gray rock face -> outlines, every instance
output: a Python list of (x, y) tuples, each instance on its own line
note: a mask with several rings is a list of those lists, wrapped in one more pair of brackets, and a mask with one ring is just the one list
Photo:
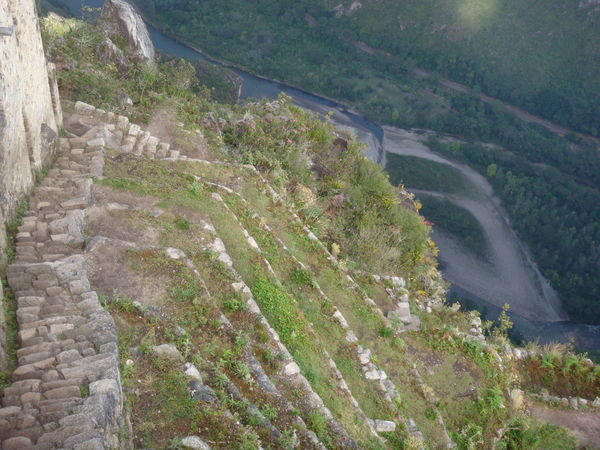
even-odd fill
[(387, 432), (394, 432), (396, 428), (396, 423), (392, 421), (384, 420), (373, 420), (373, 426), (378, 433)]
[(183, 368), (185, 374), (192, 379), (202, 383), (202, 378), (200, 373), (194, 364), (190, 363), (186, 363)]
[(145, 25), (141, 17), (130, 4), (123, 0), (106, 0), (102, 14), (103, 26), (110, 36), (117, 35), (126, 37), (128, 42), (128, 51), (134, 59), (142, 63), (153, 63), (155, 56), (155, 50)]
[(203, 450), (210, 450), (210, 447), (197, 436), (188, 436), (181, 440), (180, 446), (186, 449)]
[(108, 37), (105, 37), (96, 48), (96, 54), (99, 60), (107, 64), (113, 63), (118, 69), (122, 72), (126, 71), (129, 65), (126, 57), (122, 50), (117, 47)]
[(51, 161), (54, 152), (58, 130), (61, 125), (62, 117), (55, 79), (49, 73), (54, 74), (54, 66), (47, 64), (42, 46), (34, 0), (1, 0), (0, 5), (0, 24), (6, 32), (0, 36), (0, 233), (0, 265), (3, 261), (6, 244), (4, 224), (11, 219), (17, 205), (35, 181), (35, 172), (40, 170)]
[(217, 401), (217, 398), (214, 392), (210, 387), (199, 382), (200, 381), (193, 380), (188, 383), (188, 389), (192, 398), (196, 400), (202, 401), (208, 403), (213, 403)]
[(179, 361), (183, 361), (183, 357), (177, 348), (172, 344), (164, 344), (153, 347), (152, 351), (153, 355), (157, 357)]

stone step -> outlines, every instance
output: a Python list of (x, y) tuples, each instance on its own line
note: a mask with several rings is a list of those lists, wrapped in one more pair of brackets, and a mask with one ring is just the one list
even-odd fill
[[(80, 388), (95, 380), (118, 376), (117, 346), (114, 325), (100, 305), (95, 294), (91, 295), (89, 283), (82, 272), (61, 269), (71, 254), (81, 254), (83, 214), (77, 212), (88, 208), (92, 182), (88, 177), (101, 175), (105, 140), (101, 133), (108, 132), (106, 138), (116, 137), (120, 142), (123, 132), (114, 125), (105, 125), (86, 115), (95, 108), (79, 103), (75, 109), (85, 113), (66, 120), (67, 130), (81, 134), (89, 132), (86, 139), (76, 137), (62, 138), (55, 165), (34, 191), (30, 199), (30, 210), (26, 212), (16, 236), (16, 258), (7, 269), (7, 277), (17, 298), (20, 348), (16, 351), (19, 365), (12, 373), (13, 383), (5, 389), (3, 400), (5, 407), (0, 409), (0, 448), (72, 448), (78, 443), (90, 442), (91, 448), (98, 448), (96, 444), (103, 446), (103, 426), (108, 416), (99, 417), (100, 410), (92, 410), (81, 416), (73, 413), (83, 405)], [(115, 422), (119, 405), (113, 405), (101, 414), (109, 414)], [(99, 390), (90, 388), (94, 395), (103, 395)], [(98, 355), (96, 346), (106, 353)], [(121, 119), (120, 126), (130, 125)], [(109, 118), (108, 113), (98, 112)]]

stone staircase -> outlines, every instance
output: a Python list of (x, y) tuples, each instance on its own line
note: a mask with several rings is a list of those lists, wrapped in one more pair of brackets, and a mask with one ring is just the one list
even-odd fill
[(35, 190), (16, 237), (16, 257), (7, 270), (8, 284), (16, 296), (19, 346), (17, 353), (18, 365), (12, 374), (12, 384), (4, 390), (0, 412), (0, 439), (2, 449), (97, 449), (118, 446), (117, 435), (122, 424), (122, 399), (116, 331), (112, 318), (102, 307), (87, 278), (83, 255), (83, 230), (86, 208), (90, 203), (91, 177), (102, 175), (104, 144), (102, 140), (88, 140), (72, 137), (61, 139), (55, 165)]

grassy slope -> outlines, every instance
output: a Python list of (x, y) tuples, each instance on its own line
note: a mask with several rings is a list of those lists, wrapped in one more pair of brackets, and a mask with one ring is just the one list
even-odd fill
[[(529, 125), (494, 105), (485, 105), (473, 96), (450, 93), (436, 85), (435, 80), (415, 80), (410, 69), (414, 63), (436, 69), (441, 73), (470, 84), (483, 86), (485, 92), (503, 96), (556, 120), (569, 119), (567, 125), (593, 133), (598, 123), (598, 60), (594, 37), (599, 15), (571, 4), (567, 9), (563, 0), (519, 4), (515, 1), (495, 2), (486, 27), (466, 26), (456, 11), (461, 9), (466, 16), (493, 2), (474, 2), (470, 0), (442, 2), (362, 2), (363, 8), (337, 19), (331, 9), (339, 3), (304, 0), (293, 2), (262, 1), (260, 6), (239, 0), (178, 4), (175, 10), (172, 0), (139, 0), (139, 4), (168, 30), (220, 57), (243, 65), (262, 74), (280, 79), (351, 102), (362, 112), (378, 121), (408, 127), (423, 127), (463, 136), (468, 140), (489, 141), (505, 147), (510, 152), (474, 152), (455, 156), (485, 174), (488, 164), (496, 164), (504, 175), (510, 171), (514, 177), (498, 179), (493, 187), (507, 205), (518, 205), (534, 191), (537, 198), (524, 208), (507, 208), (517, 231), (522, 235), (549, 280), (561, 296), (573, 320), (594, 323), (600, 321), (600, 303), (596, 302), (598, 285), (593, 269), (596, 260), (598, 227), (587, 208), (567, 213), (548, 212), (546, 205), (578, 205), (582, 197), (575, 189), (562, 187), (564, 183), (595, 188), (599, 183), (600, 161), (597, 151), (589, 149), (574, 154), (566, 141), (537, 126)], [(375, 47), (391, 50), (396, 56), (370, 55), (356, 48), (354, 42), (361, 39)], [(551, 167), (543, 175), (547, 185), (540, 188), (539, 163)], [(567, 243), (578, 240), (575, 252)], [(393, 13), (400, 8), (403, 14)]]

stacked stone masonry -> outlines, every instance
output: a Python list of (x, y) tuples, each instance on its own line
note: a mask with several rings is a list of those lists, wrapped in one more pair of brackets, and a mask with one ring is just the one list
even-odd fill
[(26, 212), (16, 238), (16, 257), (7, 270), (8, 281), (17, 301), (18, 340), (20, 347), (17, 353), (18, 364), (12, 375), (12, 384), (4, 390), (0, 412), (0, 440), (2, 449), (89, 449), (120, 448), (117, 438), (122, 418), (122, 401), (116, 328), (110, 314), (103, 309), (87, 278), (83, 254), (85, 210), (91, 201), (91, 177), (102, 175), (104, 144), (102, 139), (85, 139), (73, 135), (61, 139), (56, 164), (35, 190), (29, 201), (30, 210)]

